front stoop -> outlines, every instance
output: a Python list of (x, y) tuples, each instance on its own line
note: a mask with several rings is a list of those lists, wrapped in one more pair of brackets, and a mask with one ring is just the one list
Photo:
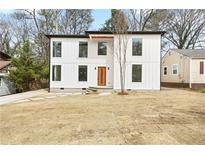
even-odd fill
[(97, 86), (99, 87), (90, 87), (86, 88), (85, 93), (86, 94), (92, 94), (90, 93), (94, 94), (98, 94), (104, 92), (113, 92), (113, 88), (107, 87), (103, 87)]
[(94, 87), (90, 87), (86, 88), (85, 94), (98, 94), (98, 89)]

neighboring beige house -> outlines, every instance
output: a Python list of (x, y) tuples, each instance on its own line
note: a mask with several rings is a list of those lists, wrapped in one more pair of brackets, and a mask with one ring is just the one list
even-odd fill
[(161, 68), (161, 86), (170, 87), (178, 87), (191, 88), (195, 89), (205, 87), (205, 50), (201, 50), (197, 49), (193, 50), (187, 49), (171, 49), (170, 51), (166, 53), (162, 59)]

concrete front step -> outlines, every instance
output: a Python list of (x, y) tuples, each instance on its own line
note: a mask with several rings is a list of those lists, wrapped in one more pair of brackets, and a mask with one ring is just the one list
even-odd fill
[(98, 90), (97, 89), (93, 87), (88, 87), (90, 88), (86, 88), (86, 90), (85, 94), (97, 94), (98, 92)]
[(89, 91), (97, 92), (98, 90), (96, 88), (90, 87), (86, 89)]

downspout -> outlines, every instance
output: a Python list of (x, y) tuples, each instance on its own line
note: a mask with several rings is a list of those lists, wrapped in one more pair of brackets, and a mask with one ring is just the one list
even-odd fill
[(161, 82), (162, 78), (161, 80), (161, 75), (162, 67), (161, 69), (162, 65), (162, 57), (163, 59), (162, 55), (162, 51), (161, 53), (162, 49), (162, 39), (163, 35), (167, 32), (165, 32), (161, 34), (160, 37), (160, 57), (159, 64), (160, 62), (159, 67), (160, 67), (159, 72), (159, 83), (160, 81), (159, 85), (159, 87), (160, 85), (159, 90), (161, 90)]
[(159, 84), (160, 88), (159, 86), (160, 89), (158, 90), (161, 90), (161, 82), (162, 78), (161, 80), (161, 75), (162, 67), (161, 69), (162, 65), (162, 51), (161, 53), (162, 47), (162, 35), (160, 38), (160, 62), (159, 60), (160, 66), (159, 64), (160, 68), (159, 72), (160, 74), (159, 73), (160, 79), (159, 83), (160, 82)]
[(192, 66), (192, 59), (190, 57), (190, 62), (189, 75), (189, 81), (190, 79), (189, 84), (189, 88), (192, 88), (192, 82), (191, 84), (192, 78), (191, 79)]
[(50, 71), (51, 67), (50, 69), (51, 65), (50, 67), (51, 63), (50, 65), (51, 61), (51, 55), (50, 50), (51, 52), (50, 47), (50, 42), (51, 44), (50, 40), (50, 36), (49, 39), (49, 80), (48, 85), (49, 83), (48, 88), (48, 92), (50, 92), (50, 78), (51, 76)]

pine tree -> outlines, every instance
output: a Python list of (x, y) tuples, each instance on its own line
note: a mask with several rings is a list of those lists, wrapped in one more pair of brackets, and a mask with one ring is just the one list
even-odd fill
[(120, 10), (114, 9), (112, 9), (111, 12), (111, 18), (105, 21), (104, 25), (103, 26), (100, 30), (101, 31), (109, 31), (114, 32), (115, 31), (114, 27), (115, 27), (113, 23), (114, 22), (114, 18), (117, 13), (119, 13)]
[(20, 52), (19, 57), (15, 58), (12, 59), (12, 63), (15, 67), (16, 69), (10, 71), (8, 78), (15, 86), (16, 90), (16, 92), (21, 92), (31, 90), (33, 85), (40, 83), (42, 76), (47, 76), (44, 74), (48, 74), (48, 72), (41, 61), (40, 61), (38, 57), (34, 56), (34, 55), (32, 52), (31, 45), (28, 40), (27, 42), (26, 40), (23, 45)]

